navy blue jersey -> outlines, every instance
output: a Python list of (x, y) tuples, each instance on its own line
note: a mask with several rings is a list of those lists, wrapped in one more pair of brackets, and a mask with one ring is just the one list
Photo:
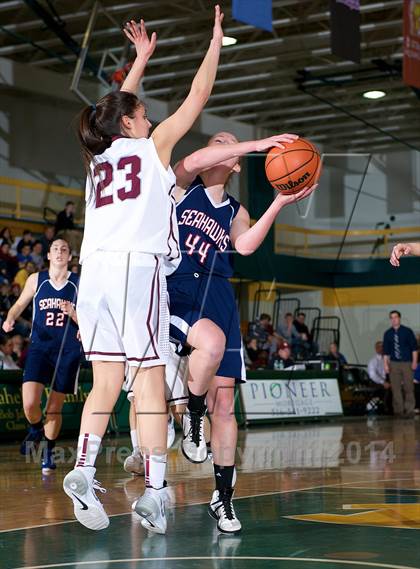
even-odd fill
[(222, 203), (215, 203), (212, 199), (210, 194), (198, 176), (187, 190), (185, 196), (177, 205), (177, 217), (179, 232), (180, 247), (182, 252), (182, 261), (172, 277), (188, 274), (199, 273), (216, 275), (228, 278), (233, 275), (233, 249), (230, 237), (231, 224), (241, 205), (235, 199), (228, 195)]
[(78, 327), (72, 319), (61, 311), (60, 306), (63, 300), (70, 301), (76, 307), (79, 276), (69, 271), (67, 280), (61, 288), (57, 289), (50, 279), (48, 270), (39, 273), (37, 289), (33, 301), (33, 321), (31, 338), (33, 346), (35, 344), (48, 351), (59, 349), (64, 341), (63, 350), (80, 350), (80, 343), (77, 337)]

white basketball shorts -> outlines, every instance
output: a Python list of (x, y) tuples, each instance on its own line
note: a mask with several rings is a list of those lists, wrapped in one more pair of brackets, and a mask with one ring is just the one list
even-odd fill
[[(169, 406), (184, 404), (188, 404), (188, 390), (187, 386), (188, 376), (188, 356), (179, 357), (176, 353), (176, 345), (170, 342), (169, 355), (165, 371), (165, 392), (166, 400)], [(123, 390), (127, 392), (127, 398), (130, 402), (134, 400), (134, 394), (132, 390), (132, 384), (133, 380), (129, 369), (127, 368), (123, 386)]]
[(166, 364), (169, 350), (169, 312), (163, 263), (159, 256), (137, 253), (97, 251), (85, 259), (82, 266), (77, 305), (77, 314), (82, 342), (87, 361), (126, 361), (129, 366), (148, 367)]

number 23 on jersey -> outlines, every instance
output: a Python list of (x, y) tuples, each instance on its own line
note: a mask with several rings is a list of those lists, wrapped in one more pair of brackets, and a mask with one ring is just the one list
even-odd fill
[[(135, 199), (141, 194), (141, 181), (140, 177), (141, 167), (141, 160), (139, 156), (131, 156), (123, 157), (118, 161), (116, 169), (121, 170), (125, 172), (125, 185), (117, 190), (116, 194), (119, 200), (123, 201), (127, 199)], [(104, 191), (110, 186), (114, 178), (114, 167), (108, 162), (102, 162), (95, 165), (94, 170), (94, 177), (100, 177), (95, 189), (95, 207), (97, 208), (112, 204), (114, 200), (113, 194), (103, 195)]]

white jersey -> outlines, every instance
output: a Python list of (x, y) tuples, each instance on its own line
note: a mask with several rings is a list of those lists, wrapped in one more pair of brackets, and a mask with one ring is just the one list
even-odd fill
[(95, 156), (95, 163), (91, 165), (94, 188), (88, 175), (86, 186), (86, 203), (85, 226), (80, 258), (81, 263), (95, 251), (126, 252), (137, 252), (162, 256), (167, 275), (175, 270), (181, 259), (179, 244), (175, 205), (172, 195), (176, 180), (175, 175), (170, 167), (166, 170), (161, 162), (152, 139), (116, 137), (109, 148), (103, 154)]

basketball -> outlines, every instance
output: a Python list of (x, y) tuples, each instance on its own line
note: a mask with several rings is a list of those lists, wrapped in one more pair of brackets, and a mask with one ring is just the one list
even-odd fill
[(318, 149), (310, 142), (304, 138), (300, 138), (292, 143), (281, 143), (286, 147), (282, 149), (274, 147), (268, 152), (265, 163), (265, 171), (268, 180), (274, 188), (284, 194), (288, 195), (297, 193), (305, 187), (310, 187), (318, 181), (321, 171), (321, 158)]

